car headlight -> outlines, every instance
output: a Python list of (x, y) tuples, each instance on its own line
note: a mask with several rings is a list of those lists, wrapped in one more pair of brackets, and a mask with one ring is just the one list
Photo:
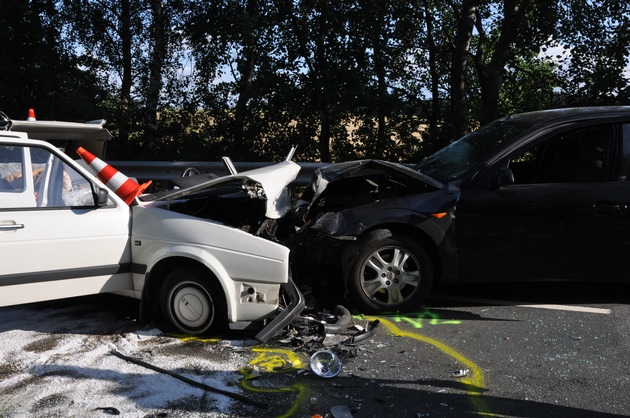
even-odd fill
[(337, 237), (340, 233), (340, 232), (344, 231), (347, 224), (345, 216), (339, 212), (328, 212), (320, 216), (311, 227), (313, 229), (321, 233)]

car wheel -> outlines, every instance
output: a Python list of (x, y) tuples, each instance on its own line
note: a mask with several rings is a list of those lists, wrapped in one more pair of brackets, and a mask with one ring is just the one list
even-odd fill
[(202, 334), (210, 330), (218, 330), (226, 323), (223, 293), (216, 282), (209, 281), (208, 274), (203, 274), (200, 270), (192, 268), (180, 268), (170, 273), (166, 278), (161, 290), (161, 304), (163, 312), (170, 322), (180, 331), (187, 334), (197, 335)]
[(369, 313), (381, 313), (403, 311), (418, 308), (427, 295), (432, 286), (433, 278), (433, 269), (431, 259), (423, 247), (405, 235), (393, 234), (386, 236), (382, 234), (370, 235), (356, 253), (348, 273), (346, 284), (349, 295), (360, 310)]

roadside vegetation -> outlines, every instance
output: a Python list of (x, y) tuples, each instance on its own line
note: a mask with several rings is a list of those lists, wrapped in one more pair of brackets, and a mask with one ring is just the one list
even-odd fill
[(318, 0), (59, 0), (44, 2), (28, 0), (0, 0), (3, 12), (0, 16), (0, 109), (16, 120), (26, 118), (27, 108), (35, 108), (39, 119), (78, 120), (105, 118), (116, 139), (108, 146), (108, 160), (193, 160), (216, 161), (226, 154), (239, 161), (268, 161), (281, 159), (292, 145), (298, 145), (297, 160), (326, 162), (360, 158), (377, 158), (403, 162), (413, 162), (484, 123), (510, 113), (567, 106), (629, 104), (630, 3), (613, 0), (500, 0), (356, 0), (340, 1)]

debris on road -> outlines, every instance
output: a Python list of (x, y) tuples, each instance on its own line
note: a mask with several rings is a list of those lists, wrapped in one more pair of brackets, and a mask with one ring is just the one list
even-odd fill
[(116, 408), (112, 407), (98, 407), (93, 409), (95, 410), (93, 411), (100, 411), (106, 414), (111, 415), (120, 415), (120, 411)]
[(321, 377), (330, 378), (337, 376), (342, 371), (342, 362), (336, 354), (329, 350), (321, 350), (314, 353), (311, 357), (309, 362), (310, 368), (314, 373)]
[(461, 378), (467, 376), (469, 373), (469, 369), (461, 369), (457, 371), (452, 373), (451, 376), (451, 377), (456, 378)]
[(349, 409), (346, 405), (335, 405), (337, 406), (333, 406), (330, 410), (330, 414), (331, 413), (333, 418), (352, 418), (352, 415)]
[[(338, 361), (339, 370), (336, 371), (335, 376), (341, 369), (341, 363), (346, 359), (356, 357), (357, 353), (357, 344), (373, 336), (379, 324), (379, 320), (366, 321), (362, 324), (354, 323), (351, 313), (344, 306), (338, 305), (331, 311), (325, 310), (321, 311), (312, 306), (306, 307), (300, 316), (294, 320), (277, 336), (275, 342), (292, 347), (297, 350), (306, 351), (311, 357), (311, 362), (317, 353), (323, 358), (327, 353), (331, 353)], [(311, 365), (311, 370), (320, 376), (329, 377), (330, 370), (324, 371), (321, 364), (315, 366)], [(332, 364), (327, 366), (329, 370)]]

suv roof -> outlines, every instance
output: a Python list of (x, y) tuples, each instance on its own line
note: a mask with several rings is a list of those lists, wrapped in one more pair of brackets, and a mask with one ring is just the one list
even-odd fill
[(569, 121), (576, 118), (582, 120), (591, 118), (618, 117), (626, 116), (630, 115), (630, 106), (601, 106), (597, 107), (586, 107), (564, 108), (534, 111), (511, 115), (501, 119), (508, 122), (523, 123), (529, 125), (535, 125), (552, 121)]

